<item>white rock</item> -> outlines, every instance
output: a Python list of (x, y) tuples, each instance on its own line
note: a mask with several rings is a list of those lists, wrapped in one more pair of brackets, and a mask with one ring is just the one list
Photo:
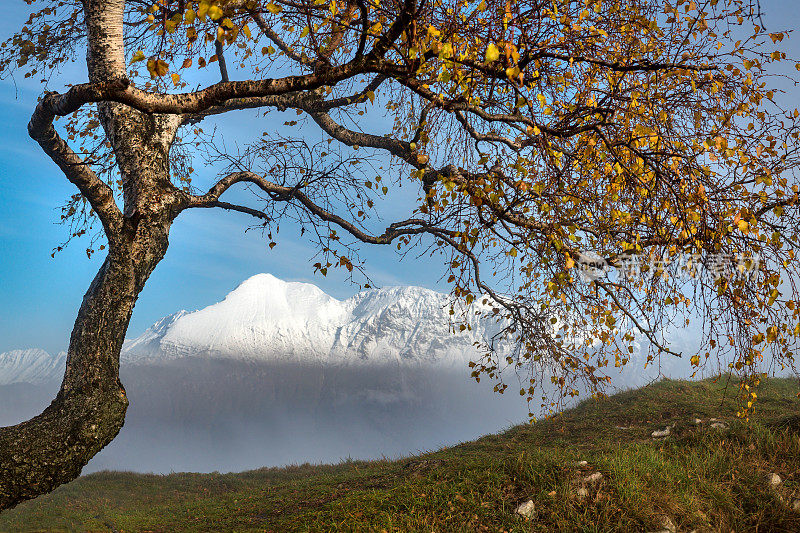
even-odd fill
[(702, 423), (702, 419), (698, 418), (695, 418), (690, 421), (693, 425), (699, 425)]
[(576, 494), (580, 499), (583, 499), (587, 497), (589, 493), (587, 489), (583, 487), (581, 487), (577, 489)]
[(535, 508), (533, 500), (527, 500), (521, 504), (515, 509), (515, 513), (522, 516), (526, 518), (532, 518), (535, 514)]
[(584, 467), (588, 466), (588, 461), (584, 460), (577, 462), (577, 466), (582, 467)]
[(673, 522), (668, 516), (664, 516), (662, 520), (661, 526), (664, 531), (671, 533), (677, 533), (677, 528)]
[(677, 528), (672, 521), (668, 516), (663, 516), (661, 523), (661, 529), (648, 532), (649, 533), (677, 533)]
[(782, 480), (780, 476), (775, 473), (771, 473), (767, 475), (767, 479), (770, 486), (775, 487), (781, 484)]
[(665, 429), (661, 430), (657, 430), (652, 432), (651, 435), (653, 438), (661, 438), (669, 436), (671, 433), (671, 428), (672, 427), (668, 426)]
[(716, 421), (710, 424), (710, 427), (716, 429), (727, 429), (728, 425), (722, 422)]
[(583, 479), (583, 482), (589, 484), (595, 484), (601, 481), (603, 477), (602, 473), (596, 472), (588, 476)]
[(792, 508), (795, 512), (796, 511), (800, 512), (800, 499), (795, 499), (792, 503)]

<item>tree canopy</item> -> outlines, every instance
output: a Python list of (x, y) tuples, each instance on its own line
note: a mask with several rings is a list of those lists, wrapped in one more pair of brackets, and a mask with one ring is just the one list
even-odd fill
[[(613, 369), (626, 363), (638, 342), (653, 356), (672, 353), (666, 333), (695, 319), (704, 326), (699, 352), (684, 355), (696, 368), (715, 358), (741, 374), (748, 406), (763, 355), (791, 367), (800, 326), (796, 284), (798, 111), (784, 107), (780, 87), (794, 87), (794, 63), (780, 47), (789, 33), (764, 29), (757, 3), (745, 0), (287, 0), (25, 0), (37, 7), (23, 29), (0, 48), (1, 72), (50, 80), (63, 63), (87, 55), (89, 81), (42, 95), (28, 131), (79, 190), (63, 208), (73, 236), (87, 234), (98, 220), (113, 261), (117, 250), (138, 258), (126, 267), (143, 271), (132, 283), (134, 298), (165, 251), (169, 224), (182, 210), (217, 207), (252, 216), (273, 247), (281, 220), (294, 220), (320, 247), (314, 269), (323, 274), (336, 267), (367, 273), (357, 251), (364, 244), (395, 245), (401, 253), (419, 245), (443, 255), (444, 275), (459, 301), (481, 305), (453, 309), (456, 328), (462, 312), (478, 310), (503, 319), (510, 352), (489, 339), (472, 375), (493, 377), (503, 391), (502, 367), (526, 368), (530, 382), (518, 392), (535, 398), (543, 381), (557, 384), (562, 397), (577, 394), (581, 384), (600, 390)], [(283, 127), (266, 120), (263, 135), (232, 152), (214, 119), (228, 112), (249, 113), (253, 120), (278, 111)], [(381, 208), (402, 188), (419, 191), (406, 216), (383, 226)], [(203, 190), (192, 179), (199, 164), (219, 172), (219, 180)], [(226, 202), (222, 194), (238, 184), (253, 192), (251, 204)], [(161, 231), (165, 238), (159, 249), (126, 247)], [(635, 262), (644, 268), (622, 275), (621, 270)]]

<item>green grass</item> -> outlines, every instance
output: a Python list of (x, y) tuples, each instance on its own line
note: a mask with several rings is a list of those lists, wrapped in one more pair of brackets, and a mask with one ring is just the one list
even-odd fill
[[(668, 516), (680, 531), (800, 531), (800, 511), (792, 511), (792, 502), (800, 497), (800, 403), (796, 380), (773, 379), (762, 382), (757, 411), (747, 423), (736, 419), (735, 383), (726, 390), (724, 377), (716, 382), (665, 381), (605, 399), (587, 401), (557, 417), (447, 449), (397, 461), (351, 462), (334, 465), (265, 469), (235, 474), (176, 474), (164, 476), (106, 472), (84, 476), (48, 495), (0, 514), (0, 531), (445, 531), (656, 531)], [(596, 471), (604, 475), (584, 499), (575, 495), (582, 478)], [(514, 508), (528, 498), (535, 502), (536, 516), (530, 520), (514, 515)], [(672, 436), (654, 441), (649, 433), (675, 422)], [(709, 429), (708, 417), (722, 418), (728, 425), (726, 429)], [(784, 481), (776, 488), (769, 487), (766, 476), (775, 471)], [(696, 416), (705, 421), (697, 428), (688, 422)], [(589, 461), (586, 467), (578, 468), (579, 460)]]

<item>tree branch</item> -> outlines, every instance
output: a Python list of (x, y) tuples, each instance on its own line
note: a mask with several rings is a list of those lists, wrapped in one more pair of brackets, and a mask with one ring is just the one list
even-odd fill
[(229, 79), (227, 67), (224, 55), (223, 45), (220, 40), (215, 40), (215, 49), (220, 71), (221, 77), (221, 81), (225, 83), (229, 82)]
[(250, 14), (258, 27), (285, 55), (296, 62), (313, 69), (313, 62), (312, 62), (298, 54), (285, 42), (281, 38), (267, 22), (263, 18), (260, 13), (251, 10)]
[(340, 97), (329, 100), (322, 99), (319, 90), (312, 92), (297, 92), (259, 97), (231, 99), (220, 105), (212, 107), (200, 113), (188, 115), (184, 118), (184, 123), (197, 123), (206, 117), (216, 115), (235, 110), (254, 109), (265, 107), (274, 107), (282, 110), (293, 108), (308, 110), (310, 109), (323, 111), (359, 103), (367, 100), (369, 92), (374, 92), (387, 78), (381, 75), (375, 77), (363, 90), (346, 97)]
[(116, 204), (112, 189), (96, 175), (85, 161), (75, 153), (59, 135), (55, 129), (53, 121), (55, 115), (51, 106), (52, 102), (51, 95), (46, 95), (38, 104), (32, 116), (28, 126), (29, 136), (36, 141), (47, 155), (58, 165), (70, 182), (77, 186), (81, 193), (87, 200), (101, 221), (111, 244), (122, 223), (122, 214)]
[(160, 94), (144, 91), (130, 84), (129, 80), (123, 78), (94, 84), (90, 83), (76, 85), (64, 94), (51, 93), (46, 97), (48, 109), (56, 116), (65, 116), (79, 109), (82, 105), (104, 101), (110, 101), (122, 103), (148, 114), (175, 114), (179, 115), (200, 113), (213, 107), (223, 105), (228, 101), (234, 99), (274, 96), (317, 89), (326, 85), (332, 85), (356, 75), (374, 72), (374, 65), (365, 61), (356, 61), (318, 73), (256, 80), (221, 82), (195, 92), (174, 94)]
[(435, 234), (450, 234), (447, 230), (437, 227), (422, 219), (409, 219), (391, 224), (379, 235), (373, 235), (357, 227), (354, 223), (328, 211), (316, 203), (297, 188), (278, 185), (253, 172), (237, 172), (224, 177), (220, 180), (203, 196), (192, 196), (187, 200), (186, 208), (207, 208), (216, 207), (241, 212), (262, 219), (270, 219), (265, 213), (246, 207), (219, 201), (218, 198), (235, 183), (250, 183), (267, 193), (273, 201), (296, 201), (304, 207), (307, 211), (323, 221), (333, 223), (346, 231), (360, 241), (369, 244), (389, 244), (395, 239), (403, 235), (417, 235), (426, 233)]

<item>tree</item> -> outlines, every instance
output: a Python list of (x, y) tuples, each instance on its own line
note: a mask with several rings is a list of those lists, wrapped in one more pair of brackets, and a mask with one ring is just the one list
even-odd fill
[[(787, 57), (777, 46), (788, 34), (765, 31), (756, 6), (744, 0), (522, 0), (39, 0), (40, 8), (1, 49), (2, 72), (49, 78), (59, 65), (86, 51), (88, 81), (41, 97), (29, 123), (29, 133), (78, 190), (63, 209), (73, 237), (91, 233), (99, 222), (106, 259), (83, 299), (70, 341), (66, 371), (60, 393), (42, 415), (0, 431), (0, 510), (40, 495), (78, 476), (82, 468), (122, 427), (128, 402), (118, 374), (120, 349), (137, 296), (166, 252), (171, 222), (188, 209), (218, 208), (253, 216), (273, 245), (281, 219), (294, 219), (321, 247), (317, 272), (338, 266), (359, 273), (358, 244), (396, 245), (400, 251), (419, 243), (444, 256), (445, 274), (459, 300), (503, 321), (512, 352), (498, 350), (492, 339), (472, 375), (488, 375), (504, 391), (500, 369), (506, 365), (530, 371), (530, 387), (519, 392), (532, 397), (544, 379), (559, 384), (562, 395), (576, 394), (581, 382), (601, 392), (607, 365), (624, 365), (635, 341), (645, 342), (650, 357), (673, 352), (664, 340), (666, 325), (694, 317), (704, 321), (704, 345), (689, 360), (695, 367), (714, 355), (742, 374), (745, 392), (758, 380), (757, 362), (765, 353), (788, 365), (799, 330), (796, 288), (798, 111), (782, 109), (773, 68)], [(259, 118), (265, 110), (296, 111), (297, 117), (233, 154), (202, 127), (220, 114), (248, 111)], [(378, 230), (376, 207), (402, 185), (420, 188), (407, 217)], [(192, 185), (193, 160), (199, 158), (220, 171), (219, 180), (203, 191)], [(639, 276), (617, 276), (605, 271), (646, 256), (662, 262)], [(736, 256), (747, 275), (713, 276), (712, 262)], [(230, 204), (221, 195), (236, 185), (252, 191), (257, 205)], [(706, 266), (681, 278), (668, 264), (680, 257)], [(386, 134), (370, 133), (374, 118), (389, 119)], [(302, 132), (298, 120), (315, 125), (323, 141)]]

